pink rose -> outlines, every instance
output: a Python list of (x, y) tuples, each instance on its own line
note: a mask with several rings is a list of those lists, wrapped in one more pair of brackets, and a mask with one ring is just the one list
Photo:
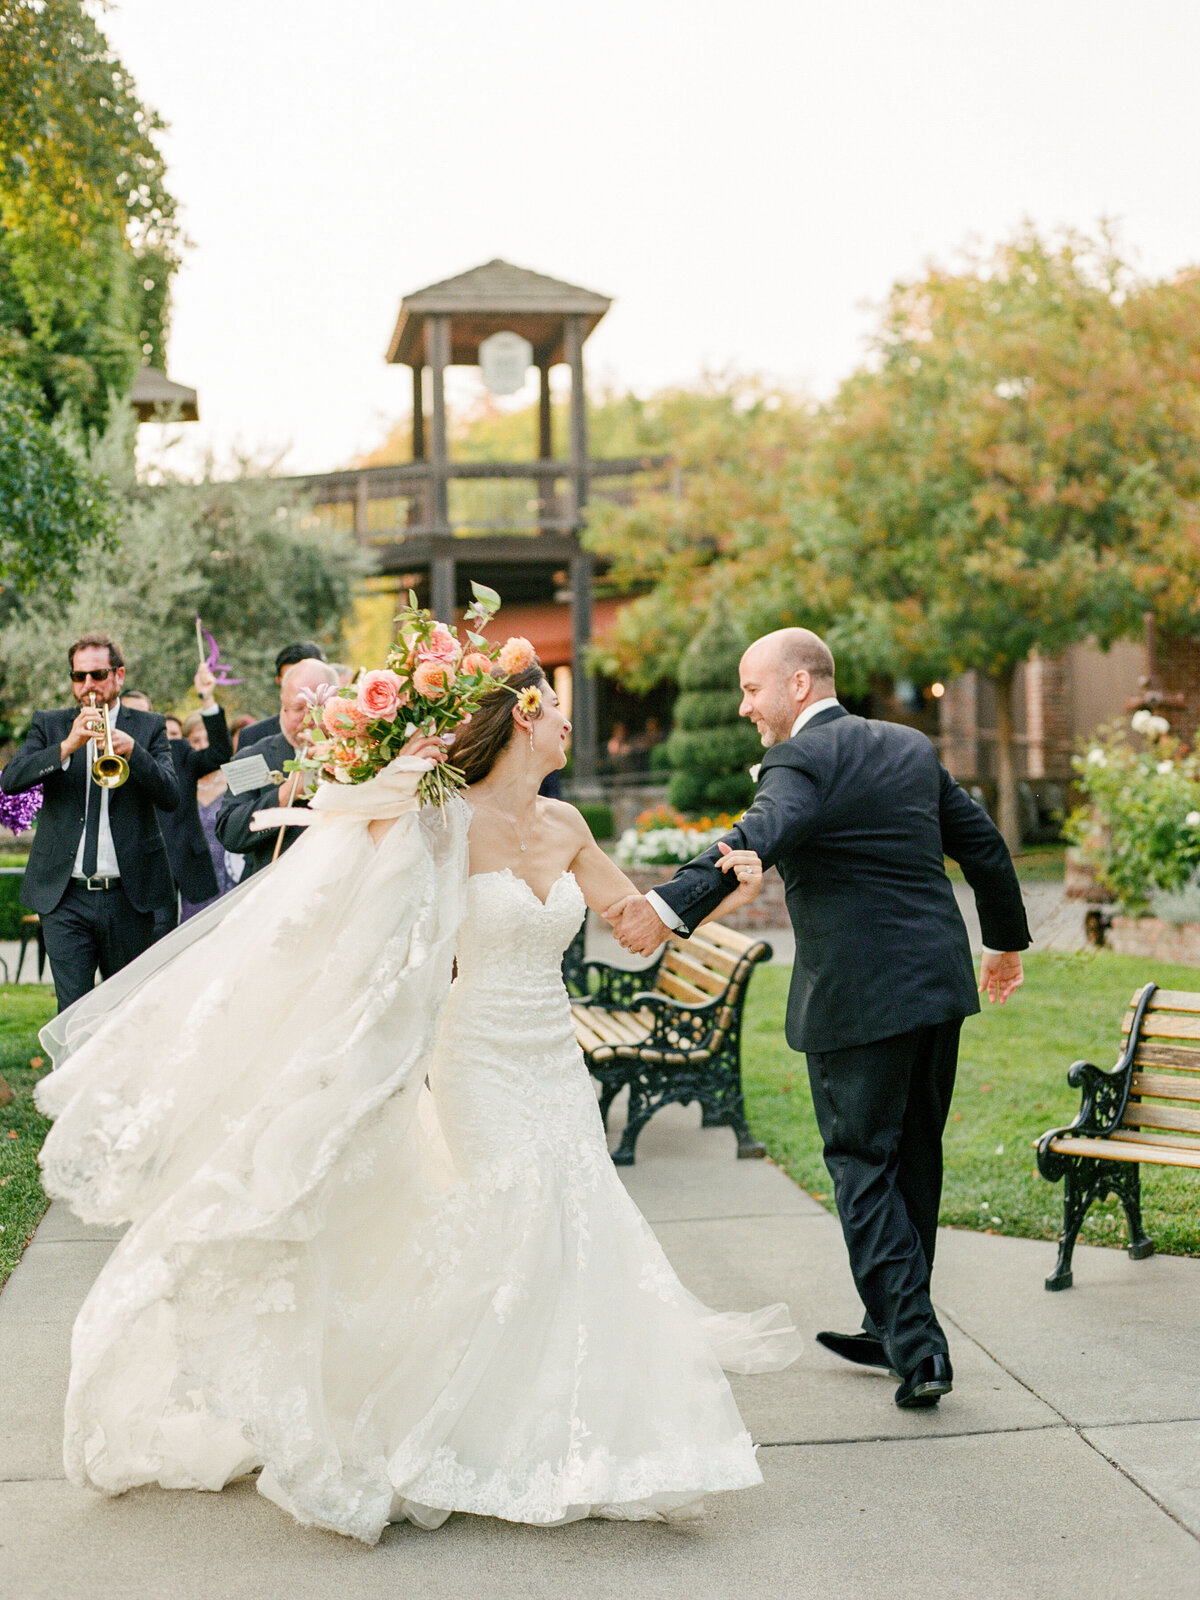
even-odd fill
[(521, 672), (533, 665), (536, 659), (534, 648), (528, 639), (520, 636), (513, 636), (508, 639), (501, 649), (496, 665), (498, 672), (504, 676), (510, 676)]
[(435, 700), (443, 698), (454, 680), (455, 675), (453, 667), (445, 662), (428, 659), (419, 662), (414, 672), (413, 685), (416, 692), (425, 698)]
[(458, 661), (462, 652), (461, 647), (454, 635), (443, 623), (436, 623), (429, 639), (418, 646), (416, 652), (418, 661), (432, 660), (452, 665)]
[(460, 670), (463, 674), (490, 673), (492, 666), (491, 660), (481, 652), (475, 651), (465, 655), (460, 665)]
[(320, 711), (322, 725), (325, 732), (335, 739), (355, 736), (363, 730), (367, 719), (354, 700), (341, 696), (333, 696), (326, 700)]
[(360, 682), (357, 701), (358, 708), (367, 720), (394, 720), (401, 704), (402, 682), (397, 674), (387, 669), (378, 669), (367, 672)]

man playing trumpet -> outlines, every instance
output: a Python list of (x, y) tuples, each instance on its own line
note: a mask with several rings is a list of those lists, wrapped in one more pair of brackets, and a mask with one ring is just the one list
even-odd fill
[(22, 902), (40, 915), (60, 1012), (93, 987), (97, 968), (104, 980), (134, 959), (153, 942), (156, 908), (172, 906), (175, 892), (155, 807), (171, 812), (178, 805), (179, 791), (162, 716), (122, 706), (120, 696), (125, 673), (122, 651), (107, 634), (89, 633), (74, 641), (68, 652), (74, 709), (36, 712), (25, 743), (0, 774), (0, 788), (13, 795), (41, 783), (44, 798), (21, 890)]

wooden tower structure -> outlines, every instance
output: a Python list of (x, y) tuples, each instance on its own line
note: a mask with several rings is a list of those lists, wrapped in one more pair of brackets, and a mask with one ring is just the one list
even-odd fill
[[(403, 297), (386, 360), (412, 369), (412, 460), (398, 465), (348, 470), (294, 480), (324, 513), (346, 509), (355, 533), (372, 551), (377, 573), (416, 587), (434, 613), (448, 620), (468, 599), (473, 578), (495, 587), (505, 600), (570, 605), (573, 744), (576, 791), (586, 790), (594, 780), (596, 753), (596, 692), (585, 665), (592, 632), (594, 559), (579, 540), (594, 480), (629, 476), (661, 463), (642, 459), (597, 461), (589, 456), (583, 344), (612, 304), (603, 295), (497, 259)], [(446, 396), (446, 372), (452, 366), (478, 366), (497, 393), (513, 392), (525, 382), (526, 360), (538, 373), (535, 457), (518, 461), (455, 461), (452, 455)], [(571, 371), (566, 457), (554, 455), (550, 373), (560, 363)], [(462, 487), (494, 479), (500, 516), (480, 515), (479, 504), (455, 503)], [(498, 353), (508, 359), (509, 387), (499, 387), (489, 364)]]

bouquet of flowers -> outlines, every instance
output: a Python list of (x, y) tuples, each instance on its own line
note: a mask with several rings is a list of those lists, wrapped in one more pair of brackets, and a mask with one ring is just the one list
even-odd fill
[[(284, 769), (316, 772), (318, 780), (357, 785), (373, 777), (394, 760), (408, 740), (419, 734), (437, 736), (452, 733), (479, 705), (495, 685), (494, 675), (517, 672), (534, 662), (534, 648), (523, 638), (511, 638), (502, 646), (491, 645), (479, 631), (499, 610), (500, 596), (483, 584), (472, 583), (473, 602), (464, 615), (466, 642), (460, 642), (454, 630), (417, 605), (411, 590), (407, 606), (397, 615), (398, 637), (382, 668), (366, 671), (353, 686), (305, 693), (310, 705), (303, 725), (311, 740)], [(462, 772), (448, 761), (436, 764), (420, 781), (417, 794), (422, 803), (440, 804), (465, 782)]]
[(15, 835), (23, 834), (32, 824), (43, 803), (43, 787), (39, 784), (27, 790), (12, 796), (0, 793), (0, 825)]

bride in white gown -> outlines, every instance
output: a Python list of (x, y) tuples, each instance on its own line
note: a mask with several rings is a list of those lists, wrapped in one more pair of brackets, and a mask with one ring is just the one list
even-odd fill
[[(542, 776), (563, 764), (567, 722), (537, 666), (507, 682), (542, 693), (528, 714), (500, 687), (461, 734), (454, 758), (473, 780), (465, 798), (418, 812), (414, 791), (432, 746), (422, 740), (370, 784), (318, 791), (316, 825), (279, 861), (56, 1019), (42, 1036), (57, 1068), (39, 1087), (39, 1104), (57, 1119), (42, 1152), (45, 1186), (89, 1223), (130, 1224), (83, 1306), (74, 1329), (64, 1452), (69, 1479), (115, 1495), (139, 1483), (214, 1490), (259, 1468), (258, 1489), (302, 1521), (374, 1543), (390, 1519), (436, 1527), (454, 1510), (547, 1525), (590, 1515), (635, 1519), (693, 1513), (702, 1496), (762, 1481), (722, 1369), (762, 1372), (788, 1365), (800, 1347), (783, 1305), (748, 1314), (710, 1312), (685, 1291), (613, 1169), (561, 982), (560, 958), (589, 904), (602, 911), (629, 890), (572, 807), (536, 796)], [(738, 853), (736, 897), (751, 898), (759, 881), (756, 859)]]

